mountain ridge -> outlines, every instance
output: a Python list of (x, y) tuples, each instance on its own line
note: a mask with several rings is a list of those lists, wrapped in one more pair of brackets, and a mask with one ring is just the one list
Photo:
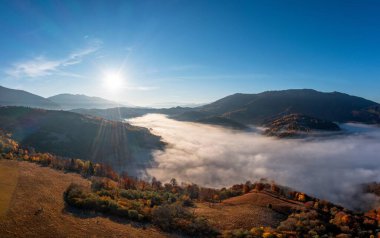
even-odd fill
[(47, 98), (25, 91), (26, 90), (13, 89), (2, 86), (0, 86), (0, 106), (21, 106), (34, 108), (38, 108), (50, 110), (69, 110), (82, 108), (86, 109), (90, 109), (95, 108), (102, 109), (118, 107), (124, 106), (128, 106), (132, 107), (132, 105), (124, 105), (110, 100), (95, 96), (88, 96), (84, 94), (76, 94), (64, 93), (55, 95)]
[[(199, 115), (203, 114), (206, 116), (221, 116), (235, 121), (244, 124), (262, 125), (269, 119), (293, 113), (302, 114), (321, 119), (342, 123), (351, 121), (369, 123), (379, 123), (380, 119), (377, 115), (377, 111), (378, 103), (360, 97), (338, 92), (321, 92), (311, 89), (288, 89), (290, 90), (268, 91), (256, 94), (243, 94), (239, 93), (227, 96), (212, 103), (194, 109), (191, 113), (186, 114), (194, 116), (178, 115), (174, 116), (188, 121), (200, 120)], [(374, 107), (376, 110), (369, 110)], [(370, 116), (373, 119), (369, 120)]]
[(61, 93), (63, 94), (59, 94), (49, 97), (48, 98), (48, 99), (60, 105), (63, 109), (68, 110), (76, 109), (80, 108), (89, 109), (96, 108), (103, 109), (123, 106), (122, 104), (106, 99), (100, 97), (94, 96), (88, 96), (83, 94), (79, 94)]
[(7, 87), (0, 86), (0, 106), (20, 106), (33, 107), (47, 109), (60, 109), (59, 105), (45, 98), (29, 92), (23, 90), (6, 88)]

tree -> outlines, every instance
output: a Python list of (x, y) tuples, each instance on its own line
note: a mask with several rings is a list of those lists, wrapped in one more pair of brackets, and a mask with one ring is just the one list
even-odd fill
[(264, 189), (265, 185), (263, 183), (259, 182), (260, 183), (256, 183), (255, 186), (255, 190), (260, 191), (262, 191)]
[(90, 161), (89, 162), (87, 171), (87, 175), (90, 176), (94, 175), (95, 171), (93, 163)]
[(280, 188), (273, 182), (271, 184), (271, 191), (278, 194), (280, 192)]
[(243, 187), (243, 193), (245, 194), (250, 192), (252, 185), (253, 184), (249, 181), (246, 181), (246, 182)]
[(170, 180), (170, 184), (174, 187), (178, 186), (177, 180), (174, 178), (173, 178)]
[(155, 190), (160, 190), (160, 189), (162, 186), (160, 181), (159, 181), (154, 177), (153, 176), (151, 183), (152, 188)]
[(70, 159), (69, 168), (68, 169), (72, 171), (75, 171), (76, 169), (76, 163), (74, 159), (72, 158)]

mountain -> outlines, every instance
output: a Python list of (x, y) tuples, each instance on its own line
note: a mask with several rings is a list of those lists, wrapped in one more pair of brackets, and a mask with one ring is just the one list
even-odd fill
[(21, 90), (12, 89), (0, 86), (0, 106), (21, 106), (37, 108), (50, 109), (60, 109), (60, 106), (54, 102), (50, 100), (34, 94)]
[(47, 98), (51, 101), (55, 103), (60, 105), (64, 110), (78, 109), (79, 108), (90, 109), (95, 108), (102, 109), (118, 107), (122, 106), (121, 104), (111, 101), (98, 97), (92, 97), (84, 95), (76, 94), (60, 94)]
[(174, 118), (179, 118), (182, 120), (196, 121), (206, 117), (215, 116), (224, 117), (246, 125), (250, 124), (261, 125), (282, 115), (295, 114), (301, 114), (325, 120), (337, 122), (349, 122), (376, 123), (380, 123), (380, 115), (379, 104), (366, 99), (337, 92), (326, 93), (308, 89), (291, 89), (293, 90), (274, 91), (270, 91), (257, 94), (237, 94), (231, 95), (209, 104), (194, 109), (180, 115), (175, 115)]
[(137, 127), (124, 123), (86, 116), (72, 112), (62, 111), (53, 111), (20, 107), (0, 107), (0, 128), (12, 134), (14, 139), (24, 146), (30, 146), (41, 152), (49, 152), (60, 156), (78, 158), (95, 162), (100, 162), (108, 164), (119, 170), (124, 170), (136, 172), (136, 168), (143, 167), (151, 161), (151, 150), (155, 149), (159, 149), (163, 147), (159, 137), (150, 133), (148, 129)]

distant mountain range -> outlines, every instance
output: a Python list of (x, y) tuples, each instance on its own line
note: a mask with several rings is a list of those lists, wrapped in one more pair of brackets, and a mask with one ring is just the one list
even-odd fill
[[(176, 107), (159, 109), (151, 108), (123, 107), (116, 103), (108, 100), (96, 97), (91, 97), (83, 95), (61, 94), (46, 99), (20, 90), (7, 89), (1, 86), (0, 105), (12, 105), (44, 108), (49, 109), (61, 109), (68, 110), (72, 109), (73, 112), (100, 117), (112, 120), (121, 120), (134, 117), (142, 116), (148, 113), (160, 113), (169, 115), (173, 119), (211, 124), (234, 128), (235, 129), (244, 129), (251, 125), (266, 125), (287, 115), (293, 114), (297, 114), (325, 121), (338, 123), (353, 122), (372, 124), (380, 124), (380, 104), (366, 99), (338, 92), (320, 92), (310, 89), (294, 89), (278, 91), (271, 91), (255, 94), (243, 94), (239, 93), (228, 96), (209, 104), (193, 108), (189, 107)], [(286, 118), (288, 124), (290, 119), (297, 117)]]
[[(274, 91), (270, 91), (257, 94), (237, 94), (231, 95), (206, 105), (194, 108), (177, 107), (168, 109), (138, 108), (129, 108), (125, 107), (102, 110), (97, 109), (89, 110), (74, 110), (75, 112), (98, 116), (113, 120), (119, 120), (143, 115), (149, 113), (161, 113), (169, 115), (173, 119), (219, 125), (236, 129), (243, 129), (250, 125), (255, 125), (264, 126), (282, 118), (286, 119), (286, 123), (290, 123), (290, 119), (294, 118), (297, 120), (291, 123), (299, 123), (299, 117), (283, 117), (287, 115), (296, 114), (306, 116), (310, 119), (321, 120), (340, 123), (350, 122), (354, 122), (370, 124), (380, 124), (380, 104), (363, 98), (337, 92), (326, 93), (308, 89), (291, 89), (293, 90)], [(306, 122), (311, 120), (302, 120), (304, 127)], [(318, 128), (310, 124), (310, 129)]]
[(379, 104), (375, 102), (358, 97), (338, 92), (326, 93), (308, 89), (295, 90), (271, 91), (256, 94), (235, 94), (221, 99), (217, 101), (195, 109), (190, 113), (174, 116), (183, 120), (198, 120), (205, 117), (214, 116), (219, 116), (227, 118), (243, 124), (248, 124), (261, 125), (269, 121), (288, 114), (303, 114), (312, 117), (337, 122), (345, 122), (380, 123), (379, 110)]
[(84, 95), (74, 94), (60, 94), (47, 98), (51, 101), (59, 105), (60, 105), (63, 110), (68, 110), (81, 108), (86, 109), (93, 109), (91, 108), (103, 109), (124, 106), (120, 104), (112, 101), (111, 101), (98, 97), (92, 97)]
[(58, 109), (60, 106), (54, 102), (50, 101), (50, 100), (34, 94), (21, 90), (10, 89), (5, 87), (0, 86), (0, 106), (18, 106), (33, 107), (37, 108), (54, 109)]
[(84, 95), (74, 94), (61, 94), (46, 98), (37, 95), (21, 90), (17, 90), (4, 87), (0, 86), (0, 106), (20, 106), (36, 108), (55, 110), (68, 110), (81, 108), (86, 109), (90, 109), (94, 108), (101, 109), (125, 106), (115, 102), (105, 99), (98, 97), (92, 97)]

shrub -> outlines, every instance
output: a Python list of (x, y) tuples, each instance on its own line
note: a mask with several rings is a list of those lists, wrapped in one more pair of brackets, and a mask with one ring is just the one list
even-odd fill
[(194, 207), (194, 203), (189, 196), (183, 196), (182, 199), (182, 205), (186, 207)]
[(128, 213), (128, 217), (132, 220), (138, 220), (138, 217), (139, 213), (135, 210), (129, 210)]

